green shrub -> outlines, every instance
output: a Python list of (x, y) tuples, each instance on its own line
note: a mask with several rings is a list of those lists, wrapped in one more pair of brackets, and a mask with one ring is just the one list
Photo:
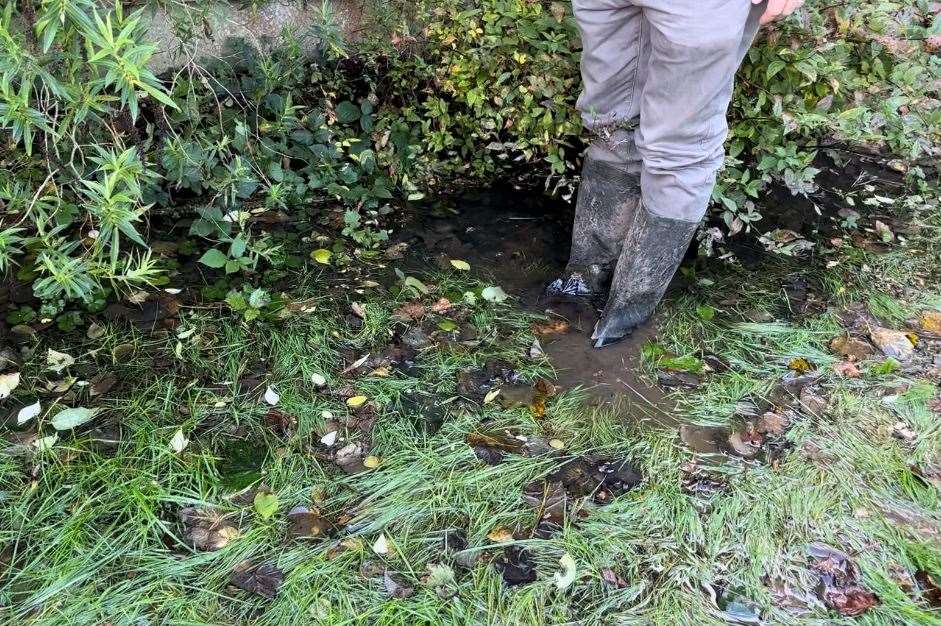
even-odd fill
[[(162, 82), (146, 68), (155, 46), (143, 40), (140, 14), (125, 15), (121, 5), (97, 0), (43, 0), (39, 2), (7, 2), (0, 24), (0, 146), (0, 271), (31, 283), (47, 318), (75, 300), (98, 306), (106, 292), (162, 283), (163, 267), (147, 252), (148, 222), (173, 219), (189, 225), (187, 248), (196, 248), (202, 264), (226, 273), (252, 273), (260, 262), (277, 266), (287, 255), (255, 224), (260, 213), (281, 212), (302, 219), (342, 216), (335, 225), (361, 254), (377, 247), (387, 237), (381, 222), (394, 200), (417, 199), (444, 180), (465, 179), (480, 182), (522, 171), (566, 195), (574, 189), (583, 137), (574, 104), (579, 91), (577, 30), (568, 3), (533, 0), (383, 0), (372, 4), (372, 22), (390, 29), (361, 42), (351, 56), (325, 2), (322, 22), (310, 26), (318, 45), (287, 32), (283, 45), (266, 54), (241, 45), (237, 63), (200, 67), (192, 63)], [(937, 24), (927, 0), (907, 2), (853, 0), (823, 9), (810, 8), (762, 34), (743, 66), (732, 107), (729, 158), (715, 191), (716, 210), (732, 234), (750, 228), (760, 217), (754, 202), (771, 181), (780, 180), (798, 194), (814, 190), (820, 150), (838, 159), (844, 147), (892, 157), (894, 168), (918, 177), (920, 162), (937, 156), (941, 118), (937, 90), (941, 80)], [(192, 37), (202, 6), (174, 2), (173, 12), (197, 11), (176, 30)]]

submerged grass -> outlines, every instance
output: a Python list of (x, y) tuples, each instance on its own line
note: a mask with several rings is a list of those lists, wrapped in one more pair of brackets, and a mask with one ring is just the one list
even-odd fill
[[(112, 327), (106, 336), (82, 345), (42, 346), (24, 372), (24, 395), (39, 394), (46, 346), (73, 353), (85, 370), (112, 369), (121, 379), (94, 425), (42, 452), (12, 446), (0, 459), (0, 540), (3, 563), (0, 616), (3, 623), (60, 624), (722, 624), (732, 619), (724, 610), (743, 603), (769, 623), (808, 624), (844, 620), (815, 600), (816, 575), (809, 570), (805, 546), (817, 540), (841, 548), (857, 561), (863, 582), (881, 601), (855, 621), (867, 624), (941, 624), (941, 615), (903, 578), (921, 571), (941, 581), (941, 506), (937, 489), (918, 475), (918, 469), (939, 461), (941, 422), (926, 406), (938, 389), (925, 380), (889, 394), (912, 375), (890, 374), (857, 379), (822, 378), (830, 404), (824, 417), (802, 413), (785, 436), (784, 450), (774, 463), (698, 461), (721, 488), (711, 495), (693, 495), (683, 486), (691, 456), (673, 431), (653, 429), (614, 406), (589, 407), (572, 391), (550, 399), (546, 417), (459, 398), (456, 373), (498, 360), (509, 361), (527, 382), (551, 373), (551, 364), (524, 356), (532, 340), (528, 316), (509, 304), (477, 303), (468, 318), (480, 340), (472, 349), (453, 342), (425, 349), (416, 367), (407, 374), (343, 376), (350, 356), (380, 350), (388, 343), (391, 315), (404, 296), (357, 296), (367, 311), (362, 329), (354, 330), (344, 321), (345, 311), (324, 300), (314, 312), (278, 326), (246, 325), (219, 313), (187, 311), (176, 333), (162, 340)], [(676, 398), (690, 421), (727, 426), (739, 401), (767, 395), (797, 356), (826, 373), (835, 359), (825, 345), (841, 328), (830, 309), (792, 317), (779, 273), (743, 271), (710, 278), (709, 292), (695, 286), (670, 300), (659, 340), (676, 354), (716, 354), (731, 366), (728, 372), (709, 375), (701, 388)], [(603, 506), (580, 500), (561, 531), (547, 539), (492, 540), (494, 528), (533, 529), (539, 514), (520, 500), (524, 487), (581, 454), (630, 459), (646, 477), (640, 486)], [(344, 399), (315, 387), (311, 374), (326, 376), (328, 390), (347, 386), (374, 404), (380, 416), (366, 443), (380, 465), (373, 471), (349, 476), (315, 454), (326, 418), (349, 415)], [(830, 289), (833, 306), (861, 299), (887, 323), (900, 323), (938, 294), (906, 294), (847, 281), (854, 272), (805, 269), (813, 284)], [(492, 467), (479, 461), (464, 439), (484, 421), (566, 444), (560, 456), (510, 456)], [(218, 552), (187, 549), (176, 512), (189, 505), (210, 505), (230, 514), (242, 534)], [(297, 505), (313, 506), (343, 526), (339, 536), (310, 544), (286, 541), (287, 511)], [(246, 560), (276, 564), (287, 575), (277, 597), (268, 599), (230, 587), (230, 572)], [(527, 546), (540, 574), (531, 584), (508, 588), (490, 561), (509, 544)], [(251, 506), (228, 497), (232, 473), (263, 481), (279, 499), (279, 512), (265, 520)], [(285, 435), (271, 428), (260, 395), (268, 384), (280, 394), (278, 409), (296, 418), (297, 426)], [(441, 550), (442, 537), (458, 529), (467, 536), (460, 560), (479, 557), (469, 570)], [(440, 429), (430, 434), (414, 414), (416, 397), (437, 407), (445, 417)], [(427, 583), (429, 564), (449, 564), (457, 573), (446, 595)], [(563, 591), (553, 577), (564, 554), (576, 562), (576, 581)], [(385, 570), (416, 590), (410, 597), (393, 600), (382, 582)], [(442, 292), (472, 288), (456, 274), (433, 277)], [(130, 363), (114, 365), (111, 351), (129, 342), (137, 355)], [(192, 441), (179, 455), (168, 444), (178, 428)], [(899, 420), (917, 433), (910, 444), (892, 436)], [(740, 322), (746, 312), (777, 312), (772, 321)], [(377, 556), (371, 547), (382, 534), (388, 541), (389, 553)], [(903, 280), (917, 271), (910, 259), (898, 263)], [(706, 303), (719, 312), (707, 322), (696, 309)], [(261, 388), (241, 391), (237, 382), (248, 378)], [(878, 259), (881, 270), (893, 267), (890, 258)]]

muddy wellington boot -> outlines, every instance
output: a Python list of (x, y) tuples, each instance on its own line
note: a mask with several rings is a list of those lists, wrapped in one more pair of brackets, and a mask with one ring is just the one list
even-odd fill
[(577, 199), (570, 257), (562, 276), (547, 286), (546, 293), (549, 298), (567, 300), (582, 300), (598, 303), (602, 301), (610, 283), (614, 267), (620, 254), (622, 245), (640, 198), (639, 174), (633, 173), (629, 164), (609, 148), (596, 145), (589, 149), (583, 165), (581, 182)]
[(635, 328), (648, 320), (661, 300), (671, 280), (679, 266), (700, 223), (658, 216), (642, 206), (636, 211), (616, 267), (609, 297), (602, 318), (597, 324), (592, 336), (596, 348), (605, 347), (629, 335)]

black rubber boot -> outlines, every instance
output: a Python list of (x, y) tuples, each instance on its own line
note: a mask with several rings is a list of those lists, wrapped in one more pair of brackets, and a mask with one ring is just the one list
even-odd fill
[(643, 206), (636, 211), (616, 267), (610, 293), (602, 318), (596, 326), (592, 336), (596, 349), (612, 344), (629, 335), (635, 328), (648, 320), (661, 300), (672, 278), (679, 266), (700, 222), (691, 222), (659, 216), (650, 212)]
[(570, 257), (562, 276), (549, 284), (546, 290), (547, 296), (557, 299), (576, 299), (598, 301), (606, 292), (625, 237), (640, 198), (639, 175), (627, 171), (618, 164), (596, 157), (590, 150), (585, 159), (577, 201)]

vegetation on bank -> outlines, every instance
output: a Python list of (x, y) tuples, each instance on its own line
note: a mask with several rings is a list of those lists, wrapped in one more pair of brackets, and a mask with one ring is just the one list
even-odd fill
[[(293, 299), (251, 321), (206, 307), (147, 309), (152, 318), (106, 321), (66, 336), (23, 336), (5, 358), (6, 420), (0, 499), (0, 613), (4, 622), (37, 624), (160, 623), (265, 624), (459, 624), (636, 623), (659, 624), (787, 623), (937, 624), (941, 572), (941, 474), (937, 354), (941, 353), (941, 300), (928, 247), (937, 245), (941, 222), (936, 211), (918, 212), (917, 227), (891, 248), (847, 245), (812, 262), (773, 255), (753, 268), (690, 270), (688, 285), (666, 302), (658, 341), (644, 348), (649, 378), (695, 386), (674, 394), (680, 408), (639, 403), (589, 408), (581, 391), (551, 386), (552, 366), (532, 345), (567, 329), (523, 313), (495, 286), (474, 281), (477, 270), (455, 259), (449, 271), (425, 276), (295, 270)], [(876, 323), (894, 332), (911, 356), (885, 357), (871, 331)], [(717, 428), (711, 449), (695, 452), (686, 433), (697, 423)], [(654, 426), (664, 413), (692, 425), (678, 431)], [(832, 234), (850, 240), (860, 230)]]
[[(378, 3), (365, 15), (366, 40), (347, 46), (328, 2), (321, 23), (286, 34), (284, 43), (269, 53), (243, 48), (240, 63), (203, 67), (192, 61), (158, 79), (146, 69), (155, 45), (145, 40), (142, 13), (97, 0), (63, 0), (54, 2), (7, 2), (0, 20), (0, 124), (4, 146), (0, 182), (0, 270), (29, 284), (42, 305), (41, 318), (54, 319), (75, 303), (93, 307), (113, 293), (161, 283), (172, 260), (159, 257), (147, 246), (171, 226), (203, 255), (204, 264), (236, 275), (284, 265), (283, 253), (259, 225), (258, 214), (333, 219), (328, 209), (342, 207), (336, 251), (367, 255), (385, 240), (384, 217), (399, 203), (437, 192), (456, 178), (483, 180), (517, 171), (523, 163), (561, 194), (571, 191), (582, 143), (574, 99), (578, 91), (576, 30), (568, 3), (486, 0), (478, 2)], [(812, 191), (821, 153), (840, 161), (847, 150), (876, 152), (915, 185), (935, 174), (927, 167), (938, 143), (938, 22), (929, 2), (855, 1), (819, 9), (812, 7), (762, 35), (743, 67), (733, 107), (729, 164), (716, 191), (716, 212), (730, 235), (747, 229), (761, 217), (753, 202), (771, 180), (781, 180), (797, 194)], [(169, 7), (184, 38), (208, 7), (180, 2)]]

